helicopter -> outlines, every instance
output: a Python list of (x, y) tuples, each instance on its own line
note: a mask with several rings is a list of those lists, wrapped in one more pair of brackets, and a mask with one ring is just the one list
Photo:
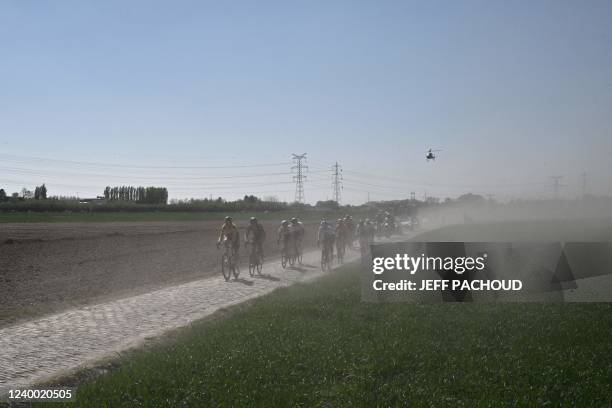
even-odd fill
[(435, 162), (436, 156), (434, 153), (435, 152), (443, 151), (441, 149), (437, 149), (435, 150), (429, 149), (426, 156), (426, 160), (428, 161), (430, 160), (434, 160)]

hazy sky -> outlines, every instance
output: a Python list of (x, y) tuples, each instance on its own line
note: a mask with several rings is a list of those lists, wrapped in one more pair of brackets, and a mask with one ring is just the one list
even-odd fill
[[(337, 160), (344, 168), (343, 202), (358, 203), (370, 199), (406, 198), (412, 192), (445, 198), (470, 191), (505, 199), (518, 196), (551, 197), (552, 175), (564, 175), (562, 195), (574, 198), (581, 190), (580, 173), (586, 172), (589, 192), (612, 195), (612, 1), (397, 1), (210, 2), (198, 1), (0, 1), (0, 186), (11, 192), (45, 182), (51, 194), (100, 195), (105, 185), (165, 185), (173, 198), (220, 196), (232, 198), (252, 193), (292, 200), (294, 188), (289, 171), (291, 153), (308, 153), (311, 173), (305, 187), (307, 201), (331, 198), (331, 165)], [(443, 148), (436, 163), (424, 161), (425, 152), (429, 148)]]

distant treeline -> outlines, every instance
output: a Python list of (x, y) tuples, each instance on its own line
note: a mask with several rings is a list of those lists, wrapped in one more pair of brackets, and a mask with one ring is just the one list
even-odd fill
[(333, 213), (348, 213), (361, 217), (370, 217), (378, 211), (388, 211), (397, 216), (412, 216), (419, 215), (423, 209), (433, 210), (442, 209), (455, 210), (462, 214), (467, 210), (477, 218), (479, 214), (496, 210), (515, 211), (526, 213), (543, 213), (551, 215), (556, 211), (557, 216), (564, 216), (579, 209), (581, 213), (604, 214), (612, 207), (612, 197), (585, 195), (582, 199), (570, 200), (517, 200), (506, 203), (500, 203), (476, 194), (465, 194), (457, 198), (441, 200), (430, 196), (425, 201), (410, 199), (370, 202), (358, 206), (340, 205), (333, 200), (319, 201), (315, 205), (281, 202), (273, 197), (262, 199), (253, 195), (246, 195), (241, 199), (229, 201), (222, 198), (178, 200), (173, 200), (168, 204), (168, 190), (164, 187), (137, 187), (129, 186), (105, 187), (102, 196), (90, 199), (80, 199), (76, 197), (48, 196), (47, 187), (43, 184), (32, 191), (25, 188), (19, 193), (6, 194), (5, 190), (0, 188), (0, 212), (189, 212), (220, 212), (231, 213), (242, 212), (287, 211), (304, 212), (312, 211), (320, 214)]
[(21, 211), (44, 212), (60, 212), (64, 211), (79, 212), (175, 212), (204, 212), (279, 211), (305, 207), (298, 204), (291, 204), (275, 201), (265, 201), (253, 196), (247, 196), (242, 199), (231, 201), (227, 201), (221, 198), (213, 199), (197, 199), (174, 201), (169, 204), (162, 203), (152, 204), (126, 199), (107, 200), (101, 197), (98, 199), (89, 201), (51, 197), (44, 200), (26, 199), (22, 197), (0, 200), (0, 212)]
[(107, 186), (104, 191), (104, 198), (109, 201), (128, 201), (143, 204), (167, 204), (168, 198), (168, 192), (166, 187), (149, 187), (119, 186), (113, 187)]
[(24, 187), (21, 191), (21, 193), (15, 192), (10, 195), (7, 194), (5, 190), (0, 188), (0, 203), (8, 201), (15, 201), (28, 199), (43, 200), (47, 199), (47, 188), (44, 183), (40, 186), (36, 186), (34, 192), (31, 191)]
[(420, 208), (443, 206), (453, 203), (466, 202), (485, 204), (486, 200), (479, 196), (468, 194), (457, 199), (442, 202), (431, 197), (426, 201), (408, 199), (376, 202), (372, 202), (358, 206), (345, 205), (341, 206), (333, 200), (319, 201), (315, 205), (281, 202), (273, 198), (261, 199), (253, 195), (246, 195), (241, 199), (229, 201), (219, 197), (215, 199), (203, 199), (173, 200), (168, 204), (168, 190), (163, 187), (141, 187), (127, 186), (105, 187), (102, 196), (91, 199), (79, 199), (75, 197), (47, 197), (47, 188), (43, 185), (32, 192), (24, 188), (21, 193), (14, 193), (9, 197), (0, 188), (0, 212), (23, 212), (27, 211), (38, 212), (204, 212), (243, 212), (309, 211), (360, 214), (373, 214), (377, 211), (386, 210), (398, 216), (415, 216)]
[(113, 212), (216, 212), (225, 213), (248, 212), (266, 212), (293, 211), (297, 212), (312, 211), (320, 213), (349, 213), (354, 214), (367, 213), (380, 209), (390, 210), (397, 215), (415, 214), (417, 205), (425, 204), (405, 201), (371, 203), (367, 205), (355, 206), (339, 206), (333, 201), (321, 201), (314, 205), (282, 202), (275, 200), (264, 200), (252, 195), (246, 195), (242, 198), (231, 202), (220, 197), (215, 199), (203, 199), (173, 200), (168, 204), (149, 204), (131, 199), (122, 199), (108, 200), (102, 197), (91, 200), (82, 200), (65, 197), (51, 197), (41, 200), (18, 198), (0, 202), (0, 212), (24, 212), (28, 211), (37, 212), (90, 212), (94, 213)]

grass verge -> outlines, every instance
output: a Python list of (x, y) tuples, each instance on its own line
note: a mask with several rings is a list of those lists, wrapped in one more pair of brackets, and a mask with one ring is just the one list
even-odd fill
[(170, 340), (132, 353), (118, 362), (117, 368), (79, 387), (76, 398), (79, 406), (427, 406), (610, 406), (612, 306), (607, 304), (369, 304), (360, 302), (359, 268), (349, 265), (314, 283), (285, 288), (253, 301), (249, 307), (230, 308), (227, 318), (204, 320), (174, 334)]

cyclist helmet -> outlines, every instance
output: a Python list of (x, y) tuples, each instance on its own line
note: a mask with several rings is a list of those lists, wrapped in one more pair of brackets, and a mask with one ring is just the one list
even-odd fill
[(327, 225), (327, 221), (324, 219), (322, 219), (320, 225), (323, 226)]
[(298, 218), (294, 217), (291, 219), (292, 224), (293, 223), (297, 223), (298, 222)]
[(287, 220), (283, 220), (281, 223), (282, 226), (288, 226), (288, 224), (289, 224)]
[(224, 220), (226, 221), (224, 222), (229, 222), (233, 221), (232, 217), (228, 216), (226, 216)]
[(250, 219), (250, 223), (253, 224), (257, 222), (257, 221), (256, 217), (251, 217)]

